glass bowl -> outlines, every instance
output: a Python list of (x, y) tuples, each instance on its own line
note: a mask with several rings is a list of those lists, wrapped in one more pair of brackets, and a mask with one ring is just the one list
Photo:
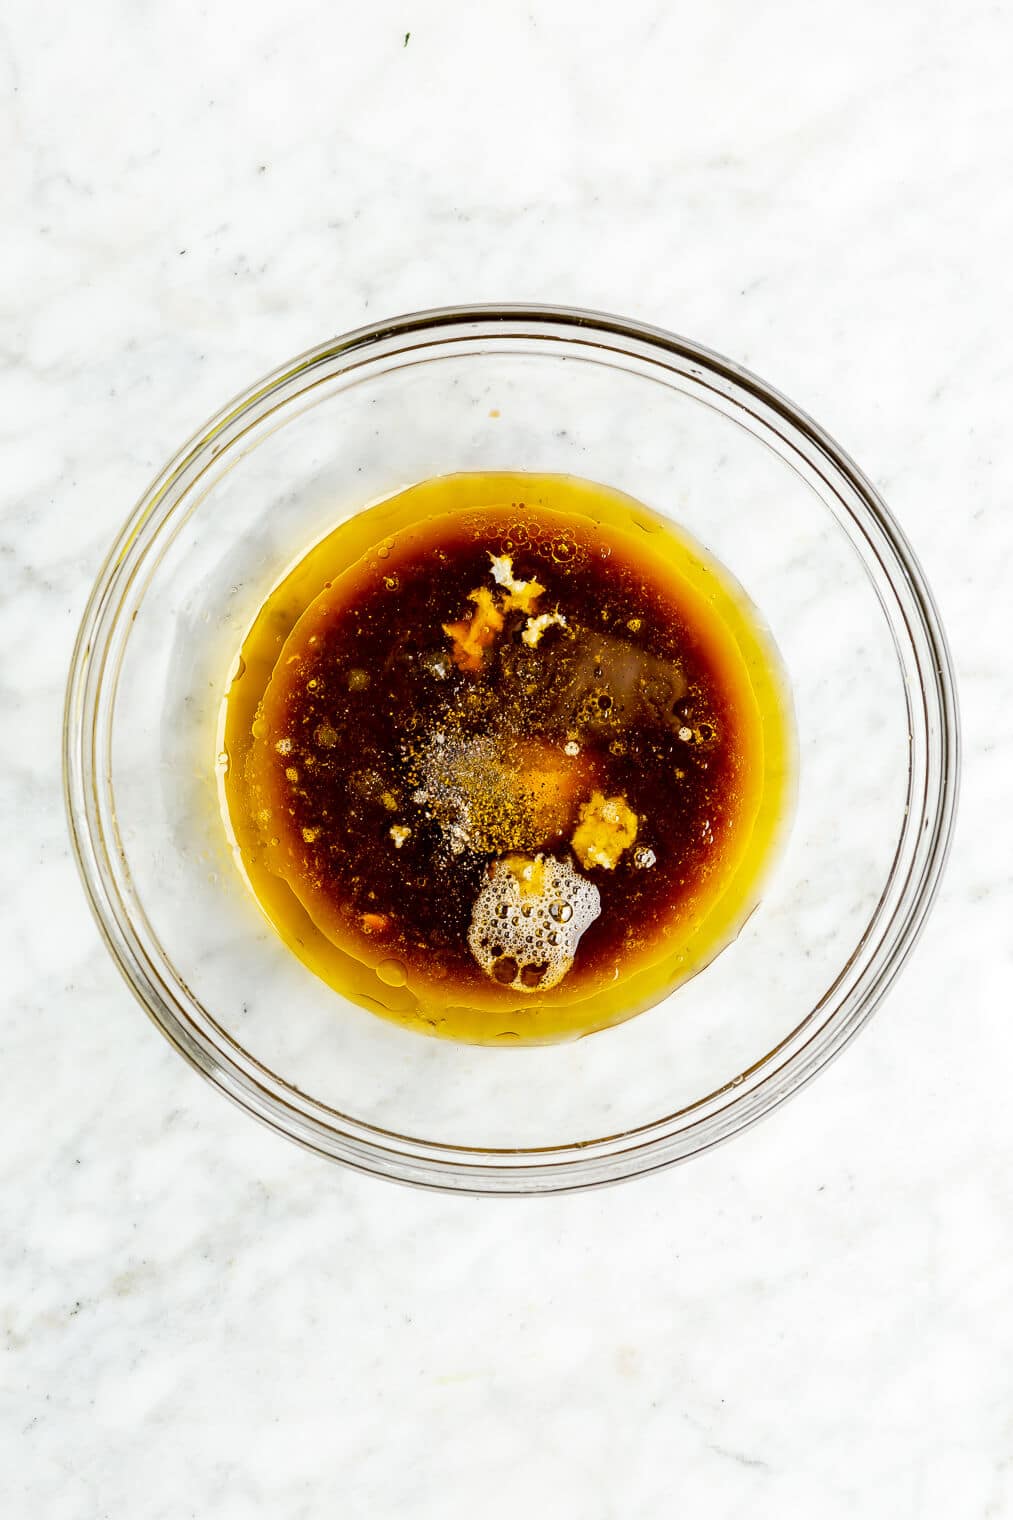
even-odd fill
[[(504, 305), (413, 314), (324, 343), (256, 384), (199, 430), (146, 491), (100, 570), (72, 660), (65, 723), (65, 777), (71, 832), (85, 885), (106, 943), (135, 994), (165, 1035), (196, 1068), (250, 1113), (310, 1149), (372, 1174), (445, 1189), (518, 1194), (578, 1188), (633, 1176), (694, 1155), (749, 1125), (811, 1079), (863, 1025), (893, 980), (925, 919), (947, 854), (957, 789), (957, 720), (950, 662), (933, 600), (906, 541), (871, 485), (828, 435), (763, 382), (692, 342), (633, 322), (575, 310)], [(573, 1043), (509, 1049), (466, 1046), (417, 1035), (340, 999), (287, 950), (257, 909), (231, 856), (219, 807), (215, 751), (221, 705), (243, 636), (272, 587), (312, 543), (360, 508), (423, 478), (457, 471), (518, 470), (579, 475), (625, 491), (683, 526), (729, 569), (759, 608), (779, 647), (794, 699), (800, 753), (795, 825), (757, 911), (713, 964), (658, 1006), (626, 1023)]]

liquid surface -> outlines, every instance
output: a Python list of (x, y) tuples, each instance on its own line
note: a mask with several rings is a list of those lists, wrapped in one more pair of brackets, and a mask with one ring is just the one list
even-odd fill
[(471, 1041), (536, 1042), (588, 1033), (647, 1008), (703, 966), (733, 936), (753, 906), (787, 811), (793, 737), (776, 655), (739, 588), (697, 547), (632, 499), (569, 477), (450, 476), (417, 486), (344, 524), (308, 554), (272, 593), (246, 641), (224, 710), (225, 802), (241, 862), (260, 904), (288, 944), (322, 977), (352, 1000), (425, 1031)]

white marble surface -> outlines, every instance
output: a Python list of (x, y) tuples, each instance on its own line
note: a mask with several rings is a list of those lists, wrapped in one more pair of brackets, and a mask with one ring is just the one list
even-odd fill
[[(1010, 314), (1013, 309), (1010, 61), (1013, 11), (997, 5), (627, 5), (410, 3), (39, 6), (11, 0), (0, 30), (2, 503), (2, 913), (5, 1117), (2, 1153), (4, 1369), (0, 1384), (0, 1510), (50, 1520), (351, 1516), (579, 1516), (942, 1520), (1013, 1516), (1013, 1122), (1003, 1089), (1013, 1063), (1009, 771), (1011, 716)], [(967, 753), (961, 826), (942, 897), (912, 964), (869, 1029), (817, 1083), (746, 1137), (681, 1170), (599, 1194), (523, 1204), (420, 1195), (331, 1169), (262, 1131), (200, 1082), (146, 1023), (99, 945), (68, 854), (59, 791), (60, 701), (75, 627), (106, 543), (157, 466), (216, 405), (275, 363), (326, 335), (384, 314), (468, 298), (587, 303), (682, 329), (757, 369), (827, 424), (880, 484), (918, 548), (948, 623), (961, 682)]]

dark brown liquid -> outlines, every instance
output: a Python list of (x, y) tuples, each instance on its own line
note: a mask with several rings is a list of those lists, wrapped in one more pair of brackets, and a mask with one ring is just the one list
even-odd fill
[[(243, 775), (245, 810), (259, 837), (256, 862), (286, 883), (324, 938), (373, 970), (383, 987), (408, 989), (424, 1012), (452, 1010), (457, 1024), (473, 1008), (486, 1038), (489, 1013), (517, 1011), (502, 1033), (539, 1019), (537, 1038), (552, 1037), (554, 1005), (572, 1010), (560, 1019), (565, 1033), (580, 1023), (571, 1006), (594, 996), (612, 999), (629, 975), (673, 954), (672, 934), (692, 938), (744, 862), (762, 791), (764, 758), (755, 702), (738, 646), (704, 598), (660, 556), (650, 531), (637, 536), (536, 500), (429, 517), (384, 541), (323, 588), (287, 635), (258, 710)], [(595, 911), (577, 937), (575, 920), (596, 896)]]

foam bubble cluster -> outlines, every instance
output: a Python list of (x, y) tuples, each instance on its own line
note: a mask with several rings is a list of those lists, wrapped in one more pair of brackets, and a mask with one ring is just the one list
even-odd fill
[(600, 916), (601, 902), (598, 887), (578, 874), (569, 862), (540, 854), (534, 857), (508, 856), (494, 862), (474, 904), (468, 941), (472, 954), (487, 975), (504, 986), (520, 992), (541, 992), (556, 986), (571, 968), (580, 938), (589, 925)]

